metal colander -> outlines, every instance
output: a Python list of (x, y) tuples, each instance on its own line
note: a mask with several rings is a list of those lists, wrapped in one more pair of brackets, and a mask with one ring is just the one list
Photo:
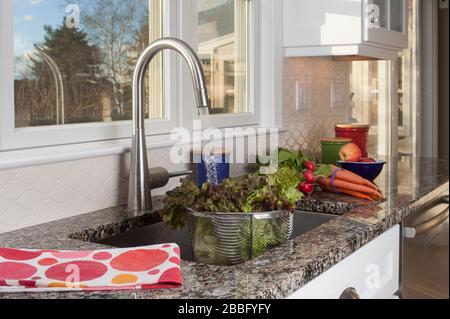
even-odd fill
[(291, 238), (293, 230), (293, 214), (288, 211), (279, 211), (260, 213), (217, 213), (188, 211), (188, 218), (190, 237), (193, 253), (194, 260), (200, 263), (218, 265), (236, 265), (248, 261), (285, 242)]

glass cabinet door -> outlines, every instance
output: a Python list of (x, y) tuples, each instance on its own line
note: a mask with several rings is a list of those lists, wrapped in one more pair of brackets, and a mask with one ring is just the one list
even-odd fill
[(375, 18), (374, 23), (375, 27), (379, 28), (388, 29), (388, 20), (389, 22), (388, 15), (388, 0), (373, 0), (373, 4), (375, 5), (374, 10), (375, 10), (374, 14)]
[(370, 13), (372, 17), (371, 24), (372, 22), (372, 27), (377, 28), (403, 33), (404, 31), (404, 20), (405, 2), (402, 0), (370, 0), (371, 8)]
[(408, 47), (407, 15), (407, 4), (409, 0), (365, 0), (366, 14), (365, 41), (391, 47), (402, 49)]
[(404, 31), (404, 9), (405, 11), (404, 5), (404, 1), (400, 0), (390, 0), (390, 8), (389, 12), (390, 26), (390, 30), (403, 33)]

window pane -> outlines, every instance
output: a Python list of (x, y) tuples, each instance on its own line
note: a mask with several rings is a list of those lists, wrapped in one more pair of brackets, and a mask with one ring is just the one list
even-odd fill
[(250, 1), (244, 0), (198, 0), (198, 28), (199, 52), (204, 68), (209, 92), (212, 114), (235, 113), (249, 112), (248, 104), (249, 62), (248, 64), (249, 50)]
[(389, 124), (386, 120), (385, 114), (387, 113), (390, 106), (389, 97), (389, 90), (390, 84), (388, 72), (389, 61), (359, 61), (357, 62), (352, 62), (351, 81), (351, 95), (352, 101), (351, 122), (354, 123), (370, 124), (369, 138), (367, 147), (369, 154), (377, 154), (388, 155), (383, 153), (387, 148), (389, 144), (389, 135), (385, 133), (388, 131)]
[(420, 56), (418, 52), (420, 46), (419, 35), (419, 30), (420, 26), (417, 18), (420, 13), (419, 11), (420, 3), (416, 0), (409, 0), (407, 9), (409, 18), (408, 23), (408, 30), (409, 44), (408, 48), (402, 51), (400, 55), (398, 67), (399, 71), (399, 114), (398, 149), (399, 155), (404, 155), (413, 156), (415, 152), (415, 146), (416, 126), (413, 114), (415, 114), (420, 100), (419, 92), (420, 80), (418, 76), (420, 67)]
[[(118, 121), (131, 119), (132, 96), (131, 88), (133, 71), (137, 58), (152, 38), (160, 37), (161, 31), (161, 15), (160, 0), (63, 0), (41, 1), (15, 0), (14, 7), (15, 102), (16, 127), (23, 127), (80, 123)], [(161, 98), (162, 84), (161, 59), (151, 67), (152, 74), (146, 92), (151, 98), (147, 98), (147, 115), (153, 118), (163, 118)]]

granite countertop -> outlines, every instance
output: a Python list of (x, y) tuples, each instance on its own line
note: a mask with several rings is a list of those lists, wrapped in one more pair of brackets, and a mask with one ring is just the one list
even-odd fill
[[(184, 283), (181, 288), (164, 290), (101, 292), (28, 293), (0, 294), (0, 298), (172, 298), (221, 298), (285, 298), (393, 226), (397, 224), (427, 202), (449, 189), (448, 161), (409, 158), (404, 160), (390, 160), (383, 173), (377, 181), (385, 196), (386, 200), (380, 203), (370, 203), (340, 195), (324, 193), (317, 193), (310, 199), (300, 204), (299, 209), (340, 215), (327, 223), (272, 250), (268, 253), (250, 262), (235, 267), (224, 267), (204, 265), (183, 261), (182, 268)], [(0, 235), (0, 247), (40, 249), (86, 250), (106, 248), (100, 245), (78, 239), (98, 239), (121, 233), (133, 228), (150, 224), (156, 221), (156, 216), (151, 214), (135, 215), (127, 213), (122, 206), (108, 209)], [(162, 206), (162, 197), (154, 199), (154, 205), (156, 210)]]

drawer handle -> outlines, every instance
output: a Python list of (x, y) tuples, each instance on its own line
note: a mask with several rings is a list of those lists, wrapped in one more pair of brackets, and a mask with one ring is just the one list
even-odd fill
[(341, 294), (340, 299), (361, 299), (355, 288), (348, 288)]

